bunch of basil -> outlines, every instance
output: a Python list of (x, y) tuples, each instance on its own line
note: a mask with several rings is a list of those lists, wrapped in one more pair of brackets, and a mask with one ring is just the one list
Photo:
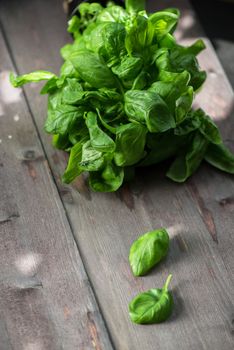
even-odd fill
[(61, 68), (60, 76), (44, 71), (39, 71), (16, 77), (12, 73), (11, 78), (12, 84), (17, 87), (29, 82), (48, 80), (41, 93), (49, 93), (48, 114), (44, 130), (53, 135), (53, 142), (56, 147), (70, 153), (69, 161), (62, 180), (68, 184), (83, 172), (89, 172), (89, 183), (93, 190), (107, 192), (115, 191), (134, 174), (135, 167), (156, 164), (168, 158), (174, 159), (166, 175), (171, 179), (178, 182), (183, 182), (197, 169), (203, 159), (222, 170), (234, 173), (234, 156), (223, 144), (217, 127), (211, 119), (204, 111), (191, 109), (195, 92), (201, 87), (207, 74), (199, 69), (196, 56), (205, 46), (201, 40), (196, 41), (192, 46), (186, 47), (177, 44), (173, 34), (179, 18), (179, 11), (171, 8), (150, 15), (144, 10), (145, 0), (125, 0), (126, 9), (111, 2), (104, 8), (98, 3), (82, 3), (78, 8), (78, 15), (73, 16), (69, 22), (68, 32), (73, 34), (74, 42), (62, 48), (61, 53), (65, 61)]

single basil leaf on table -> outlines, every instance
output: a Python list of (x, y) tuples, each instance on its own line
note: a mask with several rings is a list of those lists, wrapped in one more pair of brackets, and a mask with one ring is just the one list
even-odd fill
[(169, 170), (166, 175), (168, 177), (174, 181), (179, 182), (183, 182), (195, 172), (201, 163), (205, 155), (209, 142), (200, 132), (195, 132), (193, 139), (189, 146), (187, 152), (186, 150), (185, 154), (183, 150), (181, 154), (179, 154), (172, 164)]
[(74, 52), (69, 58), (72, 63), (77, 71), (79, 75), (83, 80), (87, 82), (92, 86), (98, 88), (105, 87), (114, 88), (118, 86), (117, 83), (116, 78), (110, 69), (101, 61), (97, 55), (88, 51), (78, 52), (78, 53)]
[(169, 275), (167, 279), (165, 284), (162, 289), (151, 289), (146, 292), (142, 293), (138, 295), (130, 302), (129, 307), (129, 314), (132, 322), (139, 324), (150, 324), (159, 323), (163, 322), (167, 320), (171, 314), (173, 309), (173, 299), (172, 295), (170, 291), (168, 291), (168, 286), (173, 275)]
[(84, 171), (80, 168), (79, 163), (81, 161), (82, 153), (82, 142), (78, 143), (72, 147), (70, 152), (68, 164), (66, 169), (63, 175), (62, 180), (64, 183), (68, 184), (70, 183)]
[(121, 167), (116, 166), (116, 165), (109, 161), (103, 169), (97, 172), (92, 172), (90, 173), (89, 182), (90, 185), (93, 190), (99, 192), (113, 192), (115, 191), (122, 185), (124, 177), (124, 169)]
[(15, 76), (13, 73), (10, 73), (10, 80), (11, 84), (15, 87), (19, 87), (27, 83), (35, 82), (39, 82), (45, 80), (49, 80), (53, 78), (56, 78), (56, 75), (53, 73), (47, 71), (39, 70), (38, 71), (32, 72), (27, 74)]
[(114, 152), (115, 148), (115, 143), (110, 136), (107, 135), (98, 125), (97, 118), (97, 114), (93, 112), (88, 112), (87, 116), (86, 117), (86, 125), (89, 131), (91, 146), (95, 149), (102, 152)]
[(137, 121), (140, 123), (146, 124), (147, 127), (150, 132), (162, 132), (174, 127), (175, 127), (175, 122), (174, 118), (163, 99), (156, 93), (151, 91), (143, 90), (130, 90), (125, 93), (125, 111), (130, 121), (133, 120)]
[(139, 276), (144, 275), (150, 270), (165, 257), (168, 251), (169, 247), (169, 236), (166, 229), (163, 228), (146, 233), (138, 238), (132, 245), (130, 249), (129, 260), (132, 270), (132, 271), (135, 276)]
[(222, 143), (220, 144), (209, 144), (209, 145), (205, 154), (205, 159), (208, 163), (217, 168), (225, 172), (232, 174), (234, 174), (234, 154)]
[(128, 166), (133, 165), (139, 161), (143, 157), (147, 131), (146, 127), (141, 124), (137, 123), (129, 123), (116, 128), (116, 149), (114, 154), (114, 158), (115, 162), (118, 166)]

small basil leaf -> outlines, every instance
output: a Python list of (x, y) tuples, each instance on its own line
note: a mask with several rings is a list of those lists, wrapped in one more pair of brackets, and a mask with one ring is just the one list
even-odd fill
[(144, 148), (145, 146), (147, 129), (142, 125), (138, 123), (131, 123), (121, 126), (116, 129), (116, 149), (114, 154), (114, 158), (115, 162), (118, 166), (128, 166), (136, 164), (144, 155)]
[(85, 110), (81, 107), (77, 107), (69, 105), (62, 104), (53, 109), (49, 106), (48, 112), (48, 116), (45, 125), (45, 129), (48, 133), (63, 134), (67, 133), (74, 123), (78, 119), (83, 117), (84, 111)]
[(107, 135), (98, 125), (97, 120), (97, 115), (93, 112), (89, 112), (86, 117), (86, 125), (89, 131), (90, 139), (92, 147), (96, 150), (103, 152), (113, 152), (115, 149), (115, 143), (112, 139), (112, 138)]
[(145, 60), (147, 60), (148, 52), (147, 48), (149, 48), (153, 41), (154, 35), (154, 30), (151, 22), (146, 18), (143, 16), (139, 15), (134, 19), (133, 23), (126, 36), (125, 45), (129, 55), (135, 54), (137, 55), (144, 56)]
[(147, 233), (138, 238), (132, 245), (130, 249), (129, 260), (132, 269), (133, 275), (138, 276), (145, 275), (150, 270), (165, 257), (168, 251), (169, 247), (169, 237), (166, 229), (162, 228), (161, 229), (155, 230)]
[(199, 131), (203, 134), (206, 139), (212, 143), (216, 144), (220, 144), (222, 141), (220, 133), (217, 126), (216, 125), (213, 121), (202, 109), (198, 109), (198, 110), (194, 112), (195, 116), (200, 120), (200, 126)]
[(221, 144), (211, 144), (209, 145), (205, 155), (205, 159), (208, 163), (217, 168), (225, 172), (232, 174), (234, 174), (234, 155), (223, 143)]
[(84, 94), (82, 86), (75, 78), (68, 78), (66, 81), (67, 83), (62, 92), (62, 99), (65, 105), (66, 104), (74, 104), (78, 101), (81, 100)]
[(58, 134), (54, 134), (53, 137), (52, 142), (53, 146), (59, 149), (64, 150), (68, 149), (69, 148), (71, 144), (70, 145), (70, 141), (67, 134), (62, 135)]
[(125, 111), (129, 119), (130, 120), (134, 120), (147, 125), (147, 127), (150, 132), (162, 132), (174, 127), (175, 127), (175, 123), (174, 118), (163, 99), (156, 93), (150, 91), (142, 90), (131, 90), (125, 93)]
[(45, 80), (49, 80), (56, 77), (56, 75), (52, 73), (47, 71), (40, 70), (34, 72), (22, 75), (16, 76), (12, 73), (10, 73), (10, 80), (11, 84), (15, 87), (19, 87), (27, 83), (35, 82), (39, 82)]
[(148, 133), (147, 138), (147, 147), (149, 148), (148, 153), (144, 159), (140, 162), (140, 166), (146, 166), (156, 164), (169, 158), (176, 155), (179, 151), (181, 149), (187, 145), (188, 141), (188, 136), (180, 136), (174, 135), (173, 129), (168, 131), (163, 133), (158, 134), (154, 134)]
[(115, 191), (122, 185), (124, 177), (124, 171), (122, 167), (118, 167), (109, 161), (104, 168), (104, 169), (98, 172), (91, 172), (90, 175), (89, 182), (91, 187), (94, 191), (103, 192), (113, 192)]
[(149, 17), (149, 19), (152, 24), (155, 31), (155, 33), (159, 41), (164, 35), (174, 30), (179, 18), (178, 14), (166, 11), (159, 11), (153, 14)]
[(79, 164), (79, 168), (85, 171), (97, 171), (103, 167), (105, 162), (105, 157), (104, 159), (103, 153), (93, 148), (91, 144), (91, 142), (89, 139), (82, 147), (82, 155), (81, 160)]
[(169, 170), (166, 175), (174, 181), (179, 182), (183, 182), (195, 172), (201, 163), (203, 159), (207, 149), (209, 143), (207, 139), (203, 135), (198, 132), (196, 132), (190, 145), (187, 152), (184, 154), (179, 154), (175, 160), (172, 164)]
[(100, 60), (98, 56), (91, 52), (87, 51), (82, 52), (74, 53), (68, 58), (72, 63), (77, 71), (79, 75), (83, 80), (87, 82), (92, 86), (97, 88), (106, 87), (112, 88), (117, 86), (116, 78), (109, 68)]
[(72, 147), (70, 153), (68, 164), (64, 174), (63, 175), (62, 180), (63, 182), (68, 184), (70, 183), (84, 171), (80, 168), (79, 163), (81, 161), (82, 151), (82, 143), (78, 143)]
[(131, 80), (135, 79), (139, 72), (142, 67), (143, 63), (142, 59), (139, 57), (131, 57), (125, 56), (118, 65), (117, 65), (113, 67), (112, 68), (113, 73), (117, 75), (120, 79), (127, 80)]
[(173, 309), (173, 298), (171, 292), (168, 291), (168, 286), (173, 275), (169, 275), (163, 288), (161, 289), (151, 289), (146, 292), (142, 293), (138, 295), (130, 302), (129, 307), (129, 314), (132, 322), (139, 324), (150, 324), (159, 323), (163, 322), (167, 320), (171, 314)]
[(125, 0), (125, 4), (126, 10), (130, 13), (139, 13), (137, 12), (141, 11), (145, 9), (145, 0)]
[(186, 90), (186, 91), (182, 93), (180, 97), (176, 100), (176, 107), (175, 109), (176, 123), (179, 123), (178, 124), (182, 122), (191, 108), (194, 96), (193, 89), (190, 85)]

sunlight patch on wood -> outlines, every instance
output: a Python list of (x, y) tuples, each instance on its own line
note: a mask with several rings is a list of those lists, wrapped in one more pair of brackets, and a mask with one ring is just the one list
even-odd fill
[(15, 262), (16, 268), (22, 273), (26, 275), (31, 275), (32, 273), (36, 273), (38, 267), (42, 261), (42, 258), (40, 254), (34, 253), (28, 253), (18, 257)]

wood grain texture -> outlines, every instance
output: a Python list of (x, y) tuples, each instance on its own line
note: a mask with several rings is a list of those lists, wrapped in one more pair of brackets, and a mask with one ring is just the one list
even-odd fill
[[(115, 348), (119, 350), (177, 350), (229, 350), (233, 348), (234, 288), (233, 234), (234, 186), (232, 177), (204, 166), (184, 185), (175, 184), (164, 178), (165, 169), (154, 167), (139, 171), (136, 181), (129, 188), (125, 187), (115, 194), (102, 194), (89, 192), (84, 178), (80, 178), (70, 186), (63, 186), (60, 181), (60, 176), (65, 167), (66, 159), (63, 153), (54, 150), (50, 144), (50, 139), (43, 131), (46, 109), (46, 99), (38, 95), (39, 88), (32, 84), (24, 89), (32, 111), (55, 178), (65, 205), (73, 231), (76, 236), (84, 263), (96, 292), (98, 300), (112, 336)], [(59, 0), (43, 1), (35, 0), (31, 2), (22, 0), (20, 7), (14, 6), (15, 1), (1, 3), (1, 18), (12, 54), (20, 73), (45, 68), (57, 72), (61, 63), (58, 56), (60, 47), (70, 39), (65, 33), (65, 19)], [(233, 93), (211, 46), (207, 40), (208, 49), (200, 55), (201, 66), (208, 70), (208, 78), (203, 90), (196, 101), (219, 121), (225, 140), (233, 146), (233, 119), (230, 118), (233, 98)], [(162, 286), (169, 272), (173, 274), (172, 286), (175, 299), (175, 310), (171, 319), (164, 324), (153, 326), (139, 326), (131, 324), (128, 315), (128, 303), (137, 293), (150, 288)], [(170, 255), (148, 277), (138, 278), (133, 277), (129, 267), (128, 254), (131, 243), (142, 233), (161, 226), (168, 227), (171, 239)], [(165, 1), (156, 1), (155, 7), (179, 6), (182, 11), (182, 22), (176, 34), (181, 42), (190, 41), (203, 34), (187, 1)]]
[(0, 126), (0, 278), (0, 350), (45, 350), (72, 349), (91, 350), (112, 349), (112, 347), (80, 257), (70, 226), (67, 220), (61, 200), (51, 175), (49, 168), (21, 90), (14, 90), (9, 83), (9, 72), (13, 67), (0, 31), (0, 60), (1, 64), (0, 81), (0, 103), (1, 107)]

